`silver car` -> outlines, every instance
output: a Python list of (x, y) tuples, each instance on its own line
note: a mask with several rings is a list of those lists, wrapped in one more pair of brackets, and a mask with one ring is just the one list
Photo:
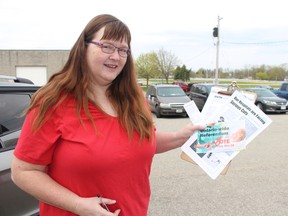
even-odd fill
[(157, 84), (155, 85), (150, 85), (147, 90), (146, 94), (146, 98), (147, 102), (149, 105), (150, 110), (155, 113), (157, 118), (164, 116), (172, 115), (177, 116), (187, 116), (187, 114), (184, 108), (184, 104), (190, 102), (190, 98), (186, 95), (182, 88), (177, 85), (161, 84)]

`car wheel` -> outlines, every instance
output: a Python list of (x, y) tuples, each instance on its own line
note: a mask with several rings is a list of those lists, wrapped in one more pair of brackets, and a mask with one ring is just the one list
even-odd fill
[(155, 109), (155, 113), (157, 118), (161, 118), (160, 110), (159, 106), (156, 106)]
[(259, 109), (263, 111), (263, 105), (261, 103), (257, 103), (257, 105), (256, 105)]

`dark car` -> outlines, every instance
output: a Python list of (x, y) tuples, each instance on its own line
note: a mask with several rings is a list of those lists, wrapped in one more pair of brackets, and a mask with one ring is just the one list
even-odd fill
[(286, 99), (282, 98), (279, 97), (270, 90), (263, 88), (245, 88), (247, 89), (243, 89), (243, 90), (256, 93), (257, 95), (257, 97), (255, 103), (263, 112), (268, 113), (286, 113), (288, 110), (288, 104)]
[(179, 85), (184, 91), (184, 92), (188, 92), (189, 91), (189, 87), (187, 83), (183, 81), (175, 81), (171, 84), (175, 85)]
[(23, 111), (26, 109), (30, 102), (32, 94), (40, 88), (32, 84), (27, 84), (27, 80), (23, 79), (25, 83), (21, 83), (19, 80), (15, 82), (0, 82), (0, 154), (0, 216), (38, 215), (39, 209), (37, 200), (33, 197), (24, 192), (13, 183), (11, 179), (11, 163), (15, 146), (16, 146), (21, 130), (22, 125), (24, 121)]
[(227, 84), (223, 84), (205, 83), (196, 83), (192, 84), (188, 95), (191, 100), (193, 100), (200, 111), (202, 110), (211, 91), (211, 88), (215, 86), (219, 86), (224, 88), (223, 89), (227, 90), (228, 86)]
[(165, 115), (176, 115), (187, 116), (186, 112), (183, 106), (184, 106), (185, 103), (190, 102), (189, 98), (181, 88), (177, 85), (161, 84), (157, 84), (159, 85), (150, 85), (147, 90), (146, 95), (146, 99), (148, 104), (151, 111), (155, 113), (158, 118), (159, 118)]
[(190, 90), (193, 84), (194, 85), (196, 83), (200, 83), (198, 82), (189, 82), (188, 85), (188, 89), (189, 89), (187, 93), (188, 97), (190, 93)]

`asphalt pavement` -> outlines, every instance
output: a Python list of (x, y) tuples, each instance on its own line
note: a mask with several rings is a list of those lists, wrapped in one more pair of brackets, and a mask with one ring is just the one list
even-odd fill
[[(180, 158), (181, 150), (177, 149), (164, 153), (155, 155), (150, 178), (152, 192), (148, 215), (151, 216), (240, 216), (288, 216), (288, 210), (288, 114), (271, 114), (267, 115), (273, 120), (272, 124), (267, 128), (248, 145), (246, 149), (242, 151), (233, 159), (226, 175), (220, 175), (214, 181), (198, 166), (185, 161)], [(189, 118), (174, 117), (162, 118), (158, 119), (154, 116), (156, 126), (158, 131), (173, 131), (177, 130), (189, 122)]]

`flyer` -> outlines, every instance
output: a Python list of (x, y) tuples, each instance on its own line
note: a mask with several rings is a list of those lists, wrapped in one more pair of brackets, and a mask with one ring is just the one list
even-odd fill
[[(226, 123), (229, 124), (236, 120), (243, 121), (245, 126), (245, 139), (244, 143), (245, 148), (256, 137), (272, 123), (272, 120), (261, 110), (254, 104), (253, 97), (249, 97), (237, 90), (231, 95), (222, 95), (216, 91), (209, 96), (201, 113), (193, 101), (183, 105), (189, 117), (193, 124), (204, 124), (208, 125), (217, 122), (220, 118), (224, 118)], [(220, 173), (224, 170), (228, 163), (240, 152), (239, 150), (227, 151), (220, 151), (216, 152), (210, 151), (197, 152), (198, 136), (198, 132), (196, 132), (182, 145), (181, 150), (186, 154), (206, 172), (212, 179), (216, 179)]]

